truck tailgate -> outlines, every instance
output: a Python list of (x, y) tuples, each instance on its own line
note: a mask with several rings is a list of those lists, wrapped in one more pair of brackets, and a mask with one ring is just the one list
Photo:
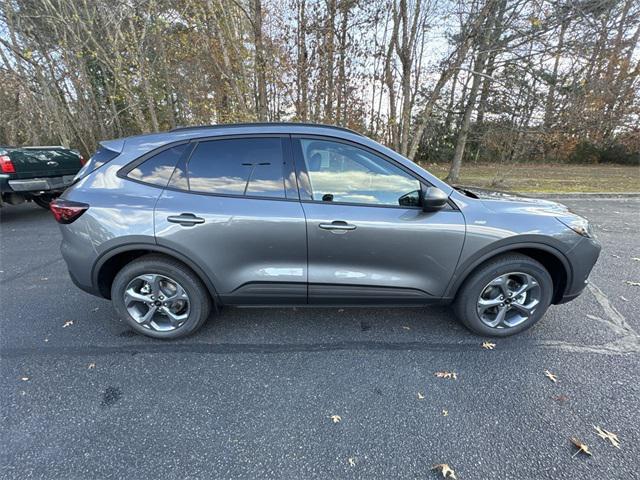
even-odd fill
[(45, 148), (41, 149), (29, 148), (19, 148), (15, 149), (7, 149), (11, 160), (15, 168), (15, 174), (11, 176), (16, 179), (21, 179), (39, 177), (58, 177), (68, 175), (73, 175), (80, 169), (82, 165), (80, 156), (72, 151), (61, 148)]

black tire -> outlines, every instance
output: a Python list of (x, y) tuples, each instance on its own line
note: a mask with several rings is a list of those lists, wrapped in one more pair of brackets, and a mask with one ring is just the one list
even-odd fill
[[(141, 257), (130, 263), (120, 270), (114, 279), (111, 290), (111, 297), (113, 305), (118, 315), (127, 322), (132, 329), (141, 334), (156, 338), (167, 339), (174, 339), (190, 335), (199, 329), (207, 319), (210, 313), (212, 302), (209, 292), (195, 273), (183, 264), (167, 256), (156, 254), (150, 254)], [(125, 305), (124, 294), (129, 283), (137, 277), (146, 274), (156, 274), (168, 277), (178, 282), (188, 295), (190, 306), (187, 319), (179, 326), (173, 330), (161, 332), (141, 325), (130, 315)]]
[[(476, 333), (483, 336), (505, 337), (519, 333), (531, 327), (543, 317), (551, 302), (553, 295), (553, 280), (544, 266), (537, 261), (525, 255), (515, 253), (502, 255), (483, 264), (474, 271), (465, 281), (459, 290), (453, 305), (454, 312), (458, 318), (467, 328)], [(488, 284), (498, 277), (513, 272), (520, 272), (530, 275), (539, 283), (539, 302), (534, 311), (528, 318), (521, 323), (512, 327), (497, 328), (488, 326), (482, 321), (478, 312), (478, 300)]]
[(33, 202), (35, 203), (42, 208), (46, 209), (48, 210), (50, 204), (53, 200), (59, 196), (60, 195), (56, 195), (46, 194), (45, 195), (41, 195), (32, 197)]

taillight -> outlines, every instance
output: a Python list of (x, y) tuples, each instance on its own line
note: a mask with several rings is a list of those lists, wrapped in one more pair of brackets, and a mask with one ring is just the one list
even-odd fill
[(0, 155), (0, 170), (4, 173), (15, 173), (15, 167), (11, 160), (9, 156), (5, 155)]
[(73, 222), (78, 218), (89, 208), (88, 204), (77, 202), (61, 199), (56, 199), (51, 202), (49, 207), (58, 223), (65, 224), (69, 224)]

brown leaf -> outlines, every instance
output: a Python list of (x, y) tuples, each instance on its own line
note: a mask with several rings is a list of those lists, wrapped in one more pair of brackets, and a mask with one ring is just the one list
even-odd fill
[(329, 417), (333, 422), (334, 423), (338, 423), (342, 420), (340, 415), (332, 415)]
[(573, 457), (574, 457), (580, 453), (584, 453), (590, 456), (593, 454), (589, 451), (589, 447), (581, 441), (575, 437), (573, 437), (570, 439), (573, 444), (578, 450), (574, 453)]
[(437, 464), (432, 466), (432, 470), (439, 470), (442, 474), (443, 478), (449, 478), (456, 479), (455, 473), (453, 469), (447, 464)]
[(552, 382), (557, 383), (558, 379), (557, 376), (548, 370), (545, 370), (544, 375), (549, 378)]
[(452, 379), (456, 380), (458, 375), (454, 372), (444, 371), (440, 371), (442, 372), (435, 372), (434, 374), (437, 378)]
[(565, 395), (559, 395), (551, 397), (553, 400), (558, 402), (561, 403), (568, 401), (569, 399), (570, 398)]
[(488, 341), (486, 341), (482, 343), (482, 348), (490, 350), (493, 350), (496, 346), (496, 344)]
[(69, 326), (73, 325), (74, 322), (71, 320), (67, 320), (69, 321), (65, 321), (64, 325), (63, 323), (63, 328), (69, 327)]
[(420, 392), (417, 393), (417, 398), (420, 400), (424, 399), (426, 397)]
[(594, 426), (597, 432), (598, 436), (605, 440), (608, 440), (614, 447), (619, 448), (620, 448), (620, 442), (618, 437), (617, 434), (608, 431), (600, 428), (599, 426)]

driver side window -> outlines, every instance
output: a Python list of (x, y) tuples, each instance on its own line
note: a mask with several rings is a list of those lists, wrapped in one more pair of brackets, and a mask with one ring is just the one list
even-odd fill
[(338, 142), (310, 139), (299, 139), (309, 178), (312, 197), (314, 201), (353, 203), (368, 205), (383, 205), (412, 207), (420, 205), (420, 182), (400, 168), (364, 149)]

